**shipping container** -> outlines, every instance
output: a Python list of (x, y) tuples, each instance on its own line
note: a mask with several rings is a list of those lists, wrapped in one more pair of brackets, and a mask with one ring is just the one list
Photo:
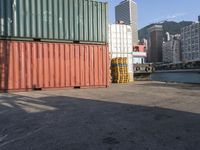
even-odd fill
[(110, 57), (111, 58), (125, 57), (128, 58), (128, 71), (130, 75), (132, 81), (133, 79), (133, 58), (132, 54), (133, 50), (132, 37), (132, 33), (131, 26), (122, 24), (111, 24), (113, 25), (109, 25), (108, 36), (109, 49)]
[(104, 2), (95, 1), (89, 0), (0, 0), (0, 38), (13, 38), (17, 39), (24, 38), (32, 40), (60, 40), (76, 42), (90, 42), (107, 43), (107, 34), (108, 12), (108, 4)]
[(108, 45), (75, 44), (61, 43), (36, 42), (20, 41), (14, 41), (0, 40), (0, 91), (21, 91), (38, 89), (61, 88), (104, 87), (109, 87), (109, 60)]

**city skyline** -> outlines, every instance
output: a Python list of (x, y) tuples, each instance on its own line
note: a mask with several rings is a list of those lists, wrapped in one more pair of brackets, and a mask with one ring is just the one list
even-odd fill
[[(200, 1), (194, 0), (189, 0), (191, 1), (185, 0), (175, 0), (177, 1), (171, 0), (166, 1), (154, 0), (150, 1), (144, 0), (135, 0), (138, 6), (138, 29), (140, 29), (152, 23), (155, 23), (160, 21), (169, 19), (169, 21), (175, 21), (179, 22), (184, 20), (185, 21), (197, 21), (197, 17), (200, 13), (199, 7), (200, 5)], [(109, 22), (114, 24), (115, 20), (115, 6), (124, 0), (102, 0), (109, 2)]]

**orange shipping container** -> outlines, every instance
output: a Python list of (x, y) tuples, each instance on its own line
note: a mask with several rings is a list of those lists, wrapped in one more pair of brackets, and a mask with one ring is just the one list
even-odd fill
[(62, 43), (33, 42), (21, 41), (12, 41), (0, 40), (0, 90), (5, 92), (6, 91), (31, 90), (36, 89), (59, 88), (64, 88), (87, 87), (109, 87), (109, 70), (108, 49), (107, 45), (74, 44)]

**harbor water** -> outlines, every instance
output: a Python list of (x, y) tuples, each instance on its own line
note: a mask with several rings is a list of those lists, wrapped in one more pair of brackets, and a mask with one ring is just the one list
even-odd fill
[(200, 84), (200, 72), (158, 72), (151, 75), (151, 80), (156, 81), (172, 82), (187, 83)]

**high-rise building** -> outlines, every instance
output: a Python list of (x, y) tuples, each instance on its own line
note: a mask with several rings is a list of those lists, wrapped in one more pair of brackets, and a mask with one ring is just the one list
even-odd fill
[(147, 57), (147, 61), (151, 63), (162, 62), (162, 45), (164, 36), (163, 35), (163, 26), (161, 25), (154, 25), (148, 29), (148, 40)]
[(138, 43), (138, 37), (137, 20), (137, 5), (135, 1), (131, 0), (125, 0), (120, 3), (120, 4), (115, 7), (115, 12), (116, 22), (119, 21), (123, 21), (126, 25), (130, 25), (132, 29), (132, 36), (133, 42), (131, 42), (135, 45), (139, 44)]
[(200, 60), (200, 17), (199, 19), (199, 23), (194, 23), (188, 26), (181, 29), (181, 43), (182, 55), (182, 59), (183, 61), (187, 61)]
[(170, 36), (170, 40), (167, 41), (163, 43), (162, 52), (163, 58), (163, 62), (166, 63), (179, 63), (181, 60), (181, 50), (180, 52), (181, 47), (180, 42), (180, 35), (173, 35), (175, 36)]

